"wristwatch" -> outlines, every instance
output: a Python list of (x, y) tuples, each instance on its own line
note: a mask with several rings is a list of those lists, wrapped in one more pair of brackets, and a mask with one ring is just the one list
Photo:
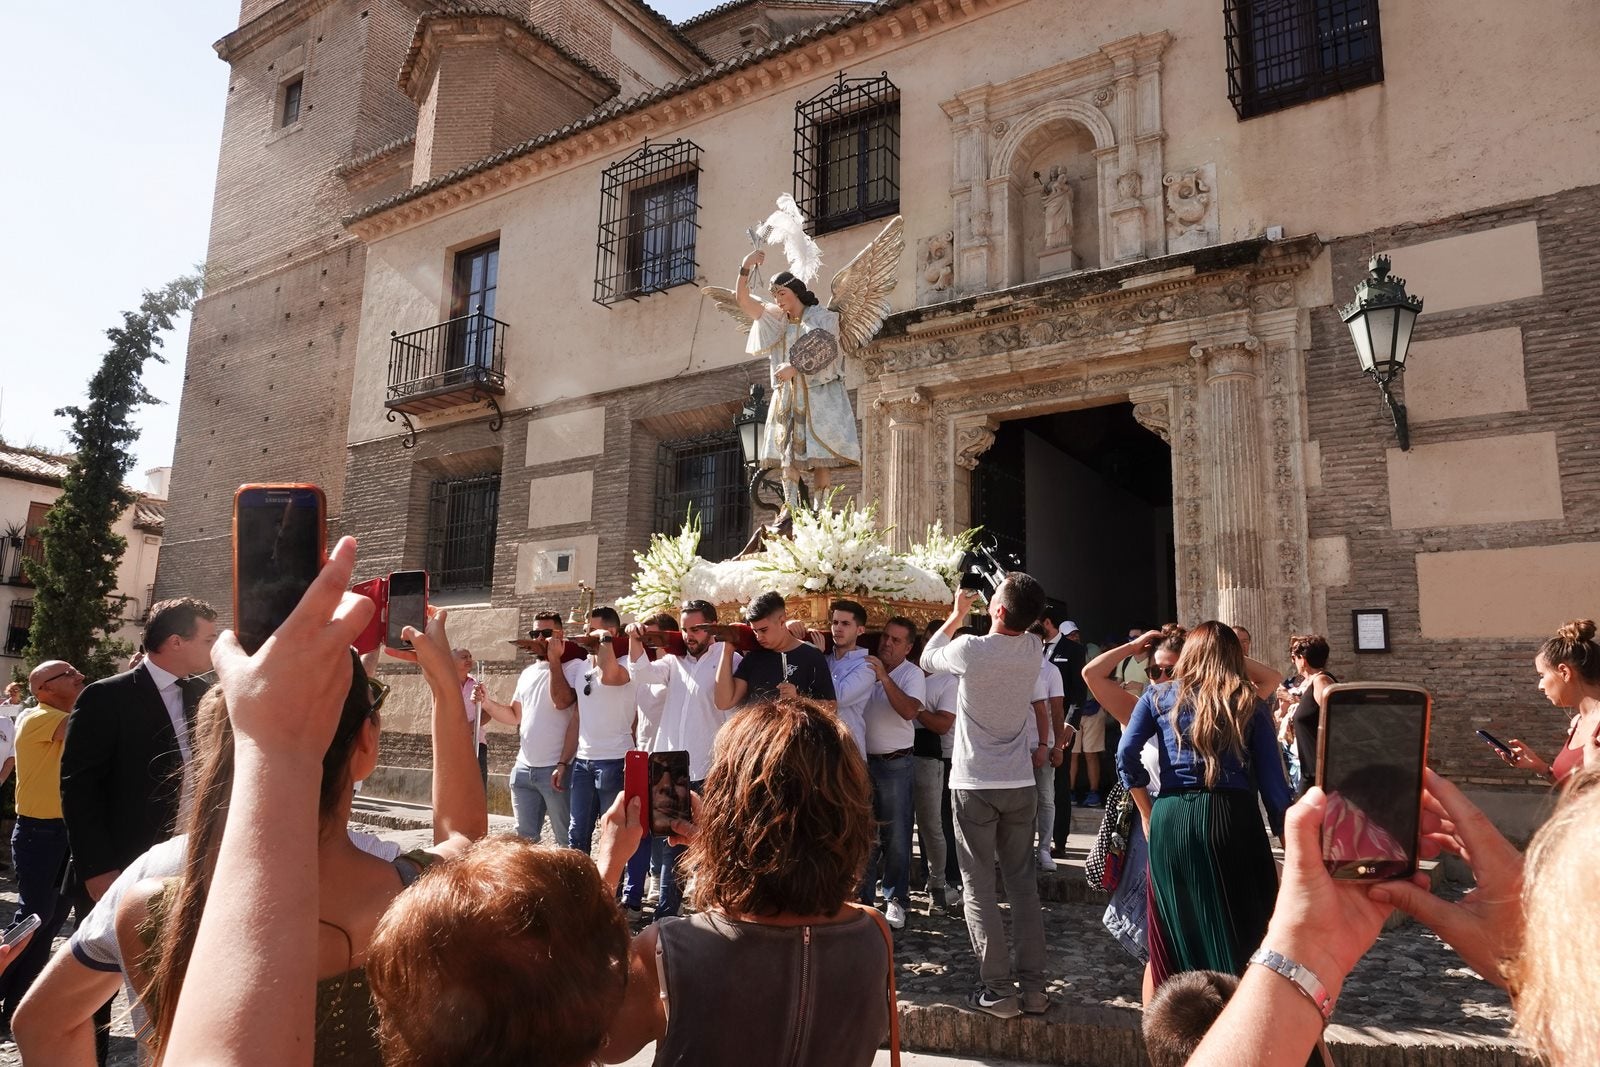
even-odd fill
[(1318, 976), (1307, 967), (1271, 949), (1262, 946), (1249, 959), (1248, 963), (1264, 966), (1292, 982), (1317, 1008), (1323, 1017), (1324, 1025), (1330, 1021), (1336, 1002), (1328, 993)]
[(608, 633), (599, 635), (598, 640), (599, 643), (612, 643), (613, 637)]

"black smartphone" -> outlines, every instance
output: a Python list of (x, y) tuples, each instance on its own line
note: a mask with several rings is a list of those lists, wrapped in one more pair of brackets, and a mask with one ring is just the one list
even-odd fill
[(326, 561), (325, 498), (319, 487), (307, 484), (251, 484), (238, 487), (234, 502), (234, 629), (244, 651), (253, 654), (291, 613)]
[(689, 754), (685, 751), (661, 751), (650, 754), (648, 766), (650, 809), (650, 833), (658, 835), (671, 834), (674, 820), (691, 821), (693, 816), (691, 800)]
[(428, 573), (421, 570), (391, 572), (388, 579), (387, 616), (385, 644), (392, 649), (412, 649), (412, 644), (401, 636), (405, 627), (410, 626), (419, 631), (425, 631), (427, 620)]
[(1335, 684), (1326, 691), (1321, 719), (1316, 780), (1329, 798), (1322, 834), (1323, 862), (1333, 878), (1376, 881), (1408, 877), (1416, 871), (1420, 839), (1421, 796), (1432, 700), (1425, 688), (1404, 683)]
[(1479, 738), (1509, 758), (1514, 758), (1514, 753), (1510, 746), (1485, 730), (1480, 729), (1475, 731)]

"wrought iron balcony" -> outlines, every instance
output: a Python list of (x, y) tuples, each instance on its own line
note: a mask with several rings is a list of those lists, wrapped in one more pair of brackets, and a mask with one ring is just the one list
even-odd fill
[(390, 422), (398, 416), (410, 432), (405, 448), (415, 444), (415, 429), (407, 416), (445, 409), (475, 402), (487, 402), (495, 416), (489, 428), (497, 432), (503, 420), (495, 397), (505, 394), (504, 347), (507, 324), (482, 313), (481, 308), (470, 314), (406, 334), (391, 333), (391, 348), (385, 404)]

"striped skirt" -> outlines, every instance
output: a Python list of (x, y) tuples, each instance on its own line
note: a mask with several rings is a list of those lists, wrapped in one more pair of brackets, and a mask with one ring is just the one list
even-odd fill
[(1150, 898), (1154, 908), (1150, 949), (1154, 982), (1158, 986), (1174, 972), (1205, 969), (1240, 975), (1263, 937), (1275, 903), (1278, 876), (1255, 794), (1240, 791), (1162, 793), (1153, 804), (1150, 833)]

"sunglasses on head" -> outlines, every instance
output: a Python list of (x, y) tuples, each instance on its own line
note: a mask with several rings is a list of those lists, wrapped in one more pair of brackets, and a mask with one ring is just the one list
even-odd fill
[(370, 709), (373, 714), (378, 713), (391, 691), (391, 685), (369, 676), (367, 682), (370, 700)]
[(1172, 678), (1175, 667), (1165, 667), (1152, 664), (1148, 669), (1147, 674), (1152, 678)]

